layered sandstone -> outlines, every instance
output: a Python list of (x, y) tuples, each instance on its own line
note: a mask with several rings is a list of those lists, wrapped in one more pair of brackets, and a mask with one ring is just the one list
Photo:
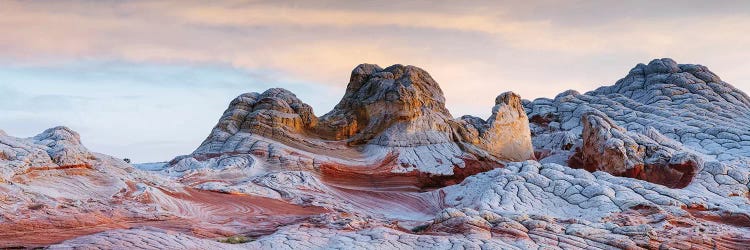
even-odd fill
[[(455, 118), (447, 111), (442, 92), (430, 75), (417, 67), (396, 65), (384, 69), (374, 65), (359, 65), (353, 72), (345, 95), (335, 109), (319, 118), (290, 91), (275, 89), (242, 95), (233, 100), (207, 139), (192, 153), (164, 163), (130, 165), (105, 155), (89, 152), (69, 128), (53, 128), (33, 138), (15, 138), (0, 132), (0, 165), (4, 181), (0, 183), (0, 247), (31, 247), (52, 245), (52, 249), (140, 248), (155, 249), (193, 248), (250, 249), (370, 249), (374, 248), (421, 249), (485, 248), (492, 249), (746, 249), (750, 247), (750, 170), (749, 103), (745, 94), (722, 81), (703, 66), (678, 64), (669, 59), (659, 59), (636, 67), (618, 83), (583, 94), (568, 90), (555, 98), (524, 101), (510, 91), (499, 95), (489, 119), (466, 116)], [(230, 236), (241, 235), (250, 241), (238, 244), (220, 243)]]
[[(246, 93), (233, 100), (207, 139), (192, 154), (175, 158), (170, 164), (172, 172), (182, 172), (193, 169), (217, 168), (216, 164), (224, 164), (228, 161), (213, 159), (230, 157), (235, 168), (247, 168), (258, 160), (282, 169), (335, 172), (345, 175), (411, 176), (419, 180), (417, 186), (443, 185), (457, 181), (469, 175), (501, 166), (504, 162), (530, 159), (534, 158), (527, 118), (519, 96), (510, 92), (499, 95), (491, 117), (486, 120), (474, 117), (454, 118), (446, 108), (442, 90), (427, 72), (414, 66), (393, 65), (384, 69), (376, 65), (362, 64), (353, 70), (344, 96), (334, 109), (321, 117), (316, 117), (311, 107), (300, 100), (292, 93), (283, 89), (270, 89), (262, 93)], [(430, 176), (444, 176), (442, 181), (433, 181)]]
[(11, 178), (16, 174), (38, 169), (42, 169), (74, 167), (81, 167), (89, 164), (95, 157), (81, 144), (79, 135), (75, 132), (66, 127), (57, 127), (46, 130), (33, 138), (23, 139), (19, 139), (8, 136), (0, 132), (0, 159), (3, 163), (0, 167), (1, 174), (0, 179), (6, 181)]
[[(236, 197), (232, 195), (202, 190), (182, 185), (167, 177), (139, 170), (119, 159), (89, 151), (83, 146), (77, 133), (66, 127), (55, 127), (30, 138), (18, 138), (0, 134), (0, 173), (0, 248), (16, 247), (31, 248), (58, 243), (68, 239), (114, 229), (122, 229), (145, 226), (156, 226), (201, 237), (218, 237), (243, 233), (267, 234), (280, 226), (296, 223), (309, 217), (328, 212), (323, 208), (311, 206), (303, 207), (275, 199), (245, 195)], [(116, 247), (118, 248), (147, 247), (136, 245)], [(163, 246), (159, 248), (172, 248), (176, 246)]]

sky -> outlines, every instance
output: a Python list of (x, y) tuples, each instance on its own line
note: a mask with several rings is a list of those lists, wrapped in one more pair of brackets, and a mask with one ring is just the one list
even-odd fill
[(496, 95), (506, 91), (514, 91), (526, 99), (551, 97), (570, 88), (583, 92), (614, 83), (636, 65), (657, 58), (670, 57), (678, 62), (706, 65), (724, 80), (744, 91), (750, 89), (750, 1), (461, 1), (242, 1), (0, 1), (0, 128), (12, 136), (31, 137), (50, 127), (65, 125), (80, 133), (83, 143), (91, 150), (139, 162), (167, 161), (175, 156), (192, 152), (209, 133), (231, 100), (242, 93), (263, 91), (272, 87), (288, 88), (313, 107), (318, 116), (328, 112), (343, 95), (351, 70), (360, 63), (415, 65), (428, 71), (444, 90), (449, 110), (456, 117), (466, 114), (488, 117)]

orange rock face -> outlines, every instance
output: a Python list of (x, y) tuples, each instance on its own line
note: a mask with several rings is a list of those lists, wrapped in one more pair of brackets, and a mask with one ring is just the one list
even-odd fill
[[(176, 158), (169, 163), (179, 169), (189, 169), (190, 162), (217, 162), (228, 155), (254, 155), (262, 160), (280, 164), (286, 169), (290, 167), (318, 172), (324, 166), (352, 166), (338, 172), (363, 173), (375, 173), (379, 176), (417, 176), (419, 182), (429, 186), (460, 182), (466, 176), (501, 166), (504, 162), (534, 159), (527, 117), (519, 96), (513, 93), (505, 93), (498, 96), (492, 115), (488, 120), (471, 117), (454, 118), (446, 108), (442, 90), (427, 72), (414, 66), (394, 65), (384, 69), (376, 65), (362, 64), (353, 70), (345, 95), (334, 109), (321, 117), (315, 117), (311, 108), (290, 92), (282, 89), (271, 89), (264, 92), (243, 94), (232, 101), (212, 133), (193, 154)], [(430, 180), (433, 176), (445, 181)]]

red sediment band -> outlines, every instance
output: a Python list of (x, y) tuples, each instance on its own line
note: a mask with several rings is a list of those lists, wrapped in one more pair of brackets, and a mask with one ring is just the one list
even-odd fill
[(501, 163), (464, 158), (465, 166), (463, 167), (453, 166), (453, 175), (435, 175), (415, 170), (409, 172), (399, 173), (391, 172), (396, 166), (397, 154), (391, 153), (382, 160), (370, 165), (347, 165), (330, 162), (323, 163), (320, 167), (322, 181), (335, 185), (350, 187), (361, 187), (379, 189), (422, 191), (430, 190), (459, 183), (469, 176), (496, 168), (505, 167)]
[(91, 165), (84, 163), (82, 164), (73, 164), (69, 165), (53, 166), (37, 166), (28, 168), (25, 172), (21, 173), (22, 174), (26, 174), (35, 171), (56, 170), (77, 169), (92, 169)]

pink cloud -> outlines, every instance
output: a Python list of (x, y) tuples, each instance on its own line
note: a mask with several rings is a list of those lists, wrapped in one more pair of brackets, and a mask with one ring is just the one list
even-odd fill
[[(750, 53), (745, 48), (750, 42), (750, 16), (743, 14), (671, 15), (636, 19), (613, 12), (610, 17), (579, 23), (558, 22), (559, 17), (535, 16), (533, 12), (542, 7), (566, 9), (553, 3), (547, 5), (501, 4), (451, 7), (444, 4), (404, 3), (404, 8), (386, 5), (368, 8), (333, 4), (329, 2), (280, 3), (272, 2), (216, 2), (208, 5), (185, 1), (165, 2), (3, 2), (0, 11), (0, 49), (0, 59), (17, 63), (31, 62), (42, 63), (87, 59), (109, 59), (139, 62), (193, 62), (223, 64), (250, 69), (268, 69), (284, 73), (289, 79), (333, 85), (344, 85), (352, 67), (361, 62), (377, 63), (385, 66), (396, 63), (417, 65), (429, 70), (442, 85), (450, 103), (467, 108), (453, 112), (484, 114), (490, 111), (477, 111), (491, 102), (496, 94), (511, 89), (528, 98), (550, 96), (573, 86), (582, 91), (613, 82), (634, 65), (658, 57), (674, 57), (680, 62), (706, 64), (742, 89), (750, 89), (750, 74), (745, 71)], [(487, 100), (475, 105), (476, 100)]]

